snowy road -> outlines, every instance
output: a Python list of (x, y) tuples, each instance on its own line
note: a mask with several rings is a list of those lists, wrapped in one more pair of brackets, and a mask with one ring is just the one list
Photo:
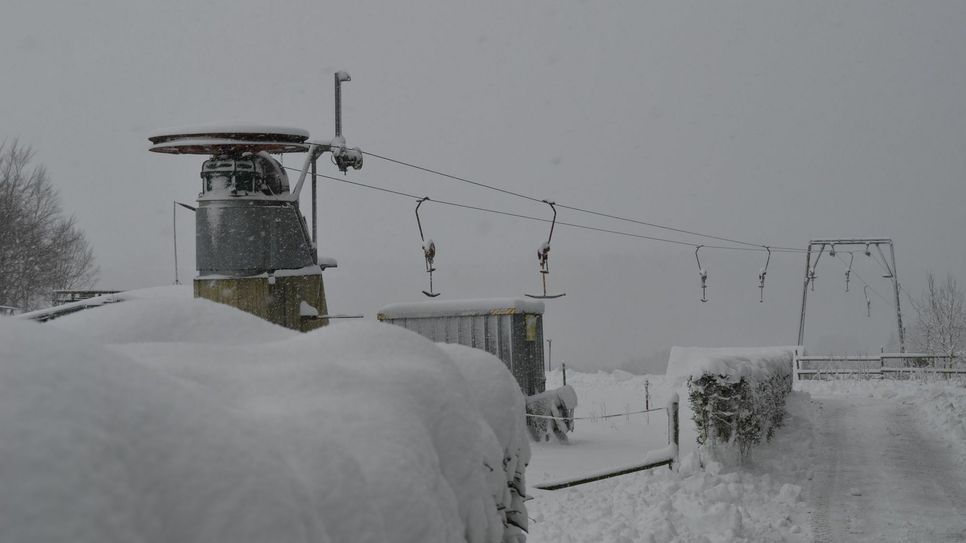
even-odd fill
[(811, 501), (815, 539), (819, 542), (860, 541), (966, 541), (966, 477), (961, 466), (946, 447), (940, 437), (921, 427), (911, 405), (892, 400), (832, 396), (814, 398), (821, 403), (816, 450), (816, 468), (812, 482)]

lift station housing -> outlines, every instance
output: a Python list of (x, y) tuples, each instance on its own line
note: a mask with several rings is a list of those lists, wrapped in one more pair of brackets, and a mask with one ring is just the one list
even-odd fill
[[(323, 268), (337, 266), (333, 259), (319, 258), (305, 219), (299, 209), (298, 198), (308, 165), (326, 150), (339, 155), (353, 167), (361, 166), (361, 152), (345, 149), (342, 138), (322, 143), (308, 142), (308, 131), (284, 127), (250, 126), (212, 126), (167, 130), (152, 135), (150, 151), (171, 154), (207, 155), (208, 159), (202, 164), (196, 218), (196, 259), (198, 274), (193, 283), (194, 296), (233, 306), (285, 327), (305, 331), (325, 325), (327, 310), (322, 275)], [(291, 187), (285, 170), (275, 157), (284, 153), (309, 153), (297, 187)], [(351, 163), (358, 154), (358, 165)]]

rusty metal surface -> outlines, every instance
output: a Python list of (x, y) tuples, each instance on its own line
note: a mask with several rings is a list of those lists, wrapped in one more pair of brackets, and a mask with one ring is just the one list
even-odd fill
[(195, 296), (234, 307), (284, 327), (304, 332), (326, 325), (329, 319), (308, 319), (301, 316), (300, 305), (303, 301), (315, 308), (321, 316), (327, 314), (327, 309), (323, 283), (321, 275), (300, 275), (302, 276), (264, 277), (224, 278), (213, 279), (207, 278), (196, 278), (193, 284)]

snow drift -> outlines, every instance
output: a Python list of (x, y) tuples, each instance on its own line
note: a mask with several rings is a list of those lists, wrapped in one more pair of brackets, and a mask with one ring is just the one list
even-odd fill
[(162, 297), (112, 304), (59, 318), (45, 325), (0, 318), (0, 455), (5, 459), (0, 468), (0, 541), (271, 541), (275, 542), (382, 541), (510, 541), (526, 528), (523, 483), (529, 452), (521, 393), (505, 366), (495, 356), (440, 347), (397, 326), (350, 322), (298, 335), (208, 301)]

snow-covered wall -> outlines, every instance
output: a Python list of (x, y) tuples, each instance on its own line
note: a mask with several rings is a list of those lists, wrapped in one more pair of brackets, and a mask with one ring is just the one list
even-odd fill
[(498, 542), (521, 532), (505, 529), (514, 522), (525, 527), (526, 511), (507, 483), (522, 486), (529, 454), (521, 393), (502, 362), (488, 355), (444, 349), (400, 327), (360, 322), (338, 324), (307, 334), (295, 334), (228, 307), (201, 300), (162, 297), (127, 301), (68, 315), (46, 325), (0, 318), (0, 493), (0, 541), (359, 542)]

